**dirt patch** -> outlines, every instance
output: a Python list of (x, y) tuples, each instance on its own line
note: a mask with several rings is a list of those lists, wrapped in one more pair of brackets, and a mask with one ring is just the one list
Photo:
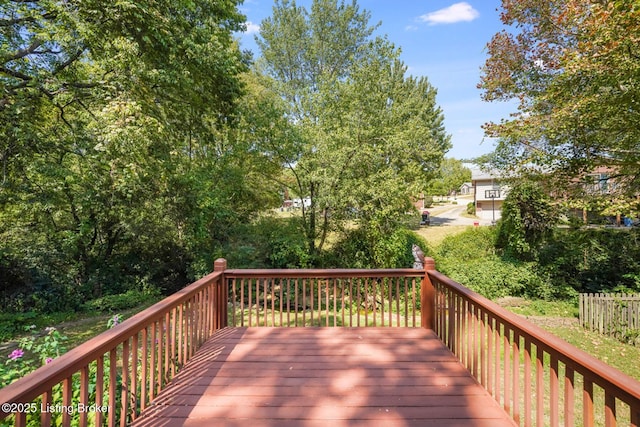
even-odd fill
[(560, 327), (566, 327), (571, 328), (579, 326), (579, 319), (575, 318), (560, 317), (544, 316), (520, 316), (524, 318), (530, 322), (544, 329), (552, 329)]

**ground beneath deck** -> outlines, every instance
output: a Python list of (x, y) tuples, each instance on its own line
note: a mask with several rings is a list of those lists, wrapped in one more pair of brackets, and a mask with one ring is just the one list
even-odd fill
[(134, 425), (139, 426), (350, 426), (514, 426), (507, 415), (431, 331), (417, 328), (228, 328), (220, 331), (206, 343), (154, 403)]

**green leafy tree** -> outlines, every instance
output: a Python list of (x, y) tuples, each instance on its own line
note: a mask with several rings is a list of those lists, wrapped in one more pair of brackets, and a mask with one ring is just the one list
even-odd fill
[(239, 115), (237, 101), (244, 92), (240, 74), (247, 67), (231, 33), (241, 29), (244, 18), (237, 10), (235, 1), (168, 1), (104, 2), (10, 1), (0, 4), (0, 167), (0, 255), (2, 275), (13, 279), (4, 290), (15, 296), (11, 309), (61, 309), (90, 297), (148, 283), (169, 289), (186, 283), (190, 265), (227, 232), (255, 203), (253, 195), (259, 192), (242, 179), (248, 153), (231, 131)]
[(535, 183), (529, 182), (522, 182), (510, 188), (502, 208), (502, 215), (498, 225), (497, 245), (503, 247), (510, 254), (521, 260), (530, 260), (535, 258), (540, 247), (545, 240), (552, 232), (557, 221), (555, 210), (541, 187)]
[(471, 181), (471, 170), (465, 167), (461, 160), (450, 158), (445, 158), (438, 169), (438, 176), (430, 182), (429, 187), (427, 191), (429, 194), (441, 196), (449, 195), (458, 191), (463, 183)]
[(442, 113), (435, 101), (436, 91), (425, 78), (415, 78), (406, 76), (406, 67), (399, 59), (400, 51), (384, 38), (372, 36), (375, 26), (369, 26), (370, 13), (359, 10), (355, 1), (348, 4), (334, 0), (315, 0), (309, 11), (287, 0), (276, 2), (273, 15), (262, 23), (258, 42), (263, 56), (258, 62), (258, 69), (271, 79), (270, 88), (287, 102), (287, 116), (297, 131), (297, 139), (291, 141), (289, 155), (283, 163), (294, 178), (293, 193), (310, 198), (310, 205), (302, 208), (303, 226), (311, 257), (315, 257), (326, 241), (329, 232), (343, 229), (346, 220), (357, 217), (361, 226), (371, 230), (370, 238), (375, 239), (394, 229), (402, 215), (411, 209), (410, 199), (420, 193), (433, 175), (450, 143), (444, 130)]
[(613, 167), (618, 192), (636, 195), (640, 182), (639, 120), (637, 102), (640, 88), (637, 83), (640, 72), (639, 50), (640, 30), (640, 10), (635, 0), (616, 0), (601, 2), (591, 2), (579, 0), (518, 0), (503, 3), (501, 18), (507, 28), (494, 36), (488, 46), (489, 57), (484, 68), (480, 84), (485, 101), (516, 100), (519, 104), (518, 112), (511, 119), (485, 125), (488, 135), (500, 138), (498, 157), (503, 167), (542, 172), (556, 179), (555, 188), (567, 188), (572, 181), (579, 190), (578, 180), (598, 166)]

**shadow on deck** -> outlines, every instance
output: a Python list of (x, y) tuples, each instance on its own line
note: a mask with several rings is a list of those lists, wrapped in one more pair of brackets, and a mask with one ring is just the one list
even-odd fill
[(134, 426), (209, 426), (214, 425), (237, 426), (309, 426), (378, 425), (393, 426), (513, 426), (513, 422), (496, 402), (442, 343), (432, 331), (418, 328), (226, 328), (216, 333), (200, 350), (136, 422)]

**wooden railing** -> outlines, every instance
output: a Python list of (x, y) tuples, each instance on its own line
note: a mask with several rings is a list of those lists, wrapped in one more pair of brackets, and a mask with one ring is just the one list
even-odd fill
[(357, 270), (336, 269), (332, 270), (226, 270), (225, 277), (229, 286), (229, 326), (345, 326), (349, 327), (372, 326), (421, 327), (421, 282), (424, 276), (424, 270), (404, 269)]
[[(627, 425), (640, 427), (640, 383), (507, 311), (436, 271), (432, 260), (427, 258), (425, 270), (228, 270), (224, 260), (218, 260), (213, 273), (61, 357), (0, 391), (0, 404), (10, 403), (7, 411), (3, 405), (0, 420), (13, 411), (16, 425), (104, 425), (127, 425), (143, 411), (210, 335), (224, 326), (386, 326), (431, 328), (516, 422), (522, 426)], [(53, 405), (53, 411), (40, 411)], [(37, 413), (27, 414), (33, 407)]]
[(0, 390), (0, 425), (5, 417), (11, 416), (15, 426), (36, 425), (79, 425), (129, 425), (165, 387), (195, 352), (216, 330), (226, 326), (227, 312), (227, 293), (222, 278), (227, 263), (216, 261), (215, 272), (190, 285), (182, 290), (79, 346), (28, 375)]
[(435, 270), (430, 270), (427, 275), (435, 291), (435, 308), (434, 331), (476, 378), (512, 417), (518, 425), (531, 426), (588, 426), (601, 425), (606, 426), (625, 425), (638, 426), (640, 422), (640, 383), (580, 350), (546, 332), (473, 292)]

